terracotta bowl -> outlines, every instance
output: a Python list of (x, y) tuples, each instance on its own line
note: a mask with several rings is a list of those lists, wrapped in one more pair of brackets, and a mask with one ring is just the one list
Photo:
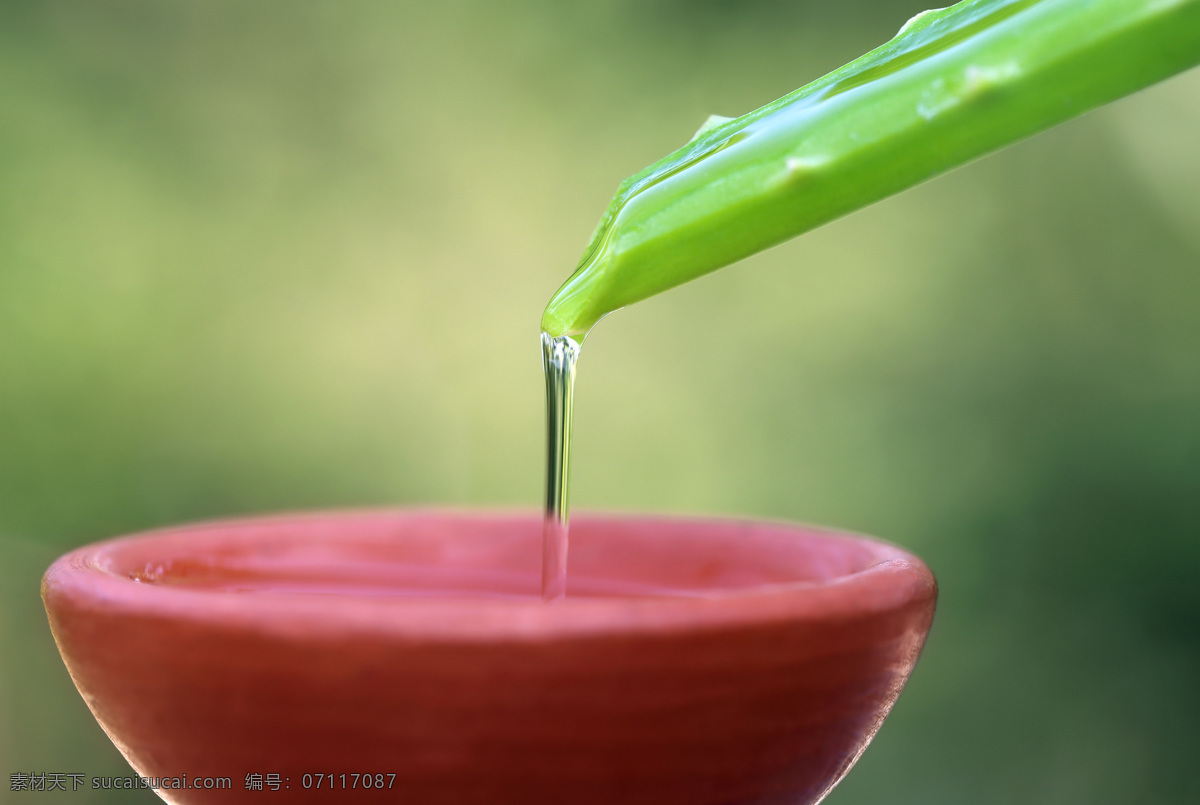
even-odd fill
[(777, 523), (632, 517), (576, 517), (572, 527), (568, 598), (548, 606), (538, 597), (541, 521), (535, 516), (400, 511), (280, 517), (181, 527), (98, 543), (61, 557), (46, 573), (42, 594), (65, 665), (96, 718), (140, 775), (189, 787), (158, 790), (168, 802), (342, 802), (716, 805), (818, 802), (846, 773), (878, 729), (917, 660), (934, 613), (936, 582), (921, 561), (897, 548), (866, 538)]

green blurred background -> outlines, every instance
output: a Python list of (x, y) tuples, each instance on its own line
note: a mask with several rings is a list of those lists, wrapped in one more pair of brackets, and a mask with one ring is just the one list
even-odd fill
[[(912, 0), (709, 0), (441, 2), (0, 2), (0, 774), (0, 801), (150, 803), (149, 793), (10, 794), (11, 771), (129, 774), (75, 691), (49, 636), (38, 596), (39, 575), (59, 552), (101, 537), (180, 521), (287, 509), (411, 503), (536, 506), (540, 501), (543, 403), (536, 329), (542, 307), (571, 269), (618, 181), (684, 142), (709, 113), (742, 114), (880, 44), (921, 7)], [(1192, 72), (605, 321), (588, 341), (577, 389), (575, 507), (735, 514), (806, 520), (877, 534), (920, 553), (939, 575), (942, 594), (935, 630), (911, 684), (875, 743), (829, 803), (1196, 803), (1200, 684), (1200, 74)]]

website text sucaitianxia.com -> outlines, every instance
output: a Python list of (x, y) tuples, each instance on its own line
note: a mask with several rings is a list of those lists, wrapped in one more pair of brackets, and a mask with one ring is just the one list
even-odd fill
[(171, 777), (112, 776), (91, 776), (81, 773), (53, 772), (14, 772), (9, 775), (9, 790), (13, 792), (36, 792), (94, 790), (112, 790), (153, 789), (158, 790), (211, 789), (224, 790), (233, 788), (230, 777), (192, 776), (187, 774)]

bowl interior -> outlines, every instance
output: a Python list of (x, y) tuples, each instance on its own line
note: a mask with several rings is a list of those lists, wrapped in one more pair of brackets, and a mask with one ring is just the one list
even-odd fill
[[(531, 515), (441, 517), (435, 513), (398, 518), (381, 513), (337, 518), (294, 518), (194, 526), (110, 542), (93, 556), (97, 569), (140, 583), (203, 591), (282, 595), (537, 599), (540, 595), (541, 522)], [(568, 596), (579, 598), (618, 597), (707, 597), (784, 586), (824, 584), (860, 572), (886, 559), (879, 543), (769, 523), (608, 517), (576, 516), (570, 535)]]

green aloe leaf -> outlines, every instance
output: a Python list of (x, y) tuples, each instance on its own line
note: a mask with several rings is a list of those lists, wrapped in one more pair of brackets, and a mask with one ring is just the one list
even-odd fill
[(925, 12), (910, 20), (891, 41), (837, 70), (764, 107), (734, 119), (710, 118), (690, 142), (622, 183), (576, 271), (551, 300), (541, 322), (545, 333), (581, 337), (605, 314), (706, 274), (1013, 142), (1200, 63), (1200, 0), (967, 0), (949, 8)]

